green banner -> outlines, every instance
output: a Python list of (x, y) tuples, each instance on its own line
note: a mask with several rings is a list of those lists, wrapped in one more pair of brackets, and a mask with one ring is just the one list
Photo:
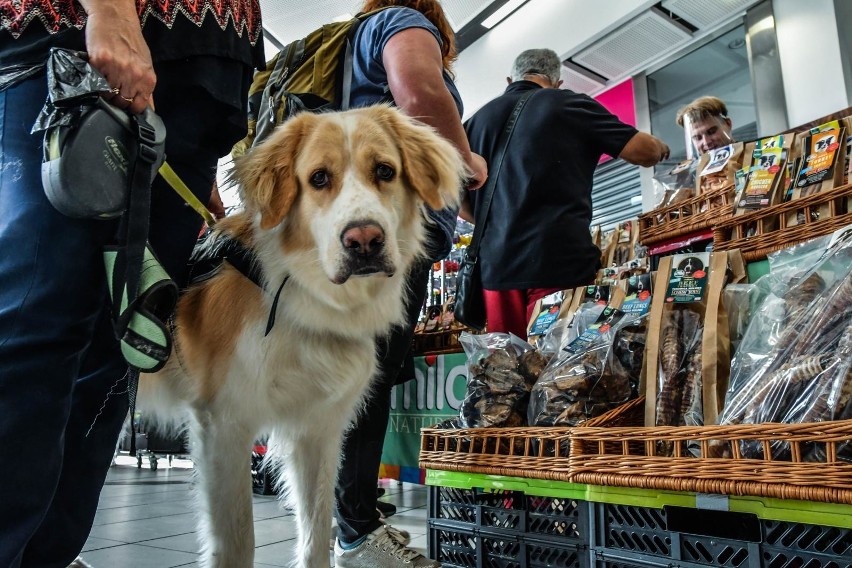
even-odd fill
[(466, 356), (462, 353), (441, 355), (430, 355), (415, 358), (415, 379), (394, 387), (391, 394), (391, 412), (383, 450), (382, 463), (387, 466), (417, 467), (420, 443), (420, 429), (457, 416), (459, 408), (465, 396), (467, 379)]

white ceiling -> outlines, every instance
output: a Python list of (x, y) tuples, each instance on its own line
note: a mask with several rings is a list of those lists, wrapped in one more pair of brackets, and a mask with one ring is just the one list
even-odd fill
[[(512, 45), (510, 59), (524, 48), (559, 43), (556, 38), (543, 39), (540, 26), (527, 26), (522, 20), (530, 18), (530, 11), (550, 13), (549, 22), (569, 37), (584, 35), (573, 26), (586, 19), (585, 12), (602, 12), (601, 17), (612, 24), (576, 48), (559, 54), (569, 63), (563, 71), (564, 87), (592, 95), (596, 94), (645, 69), (668, 54), (710, 32), (724, 22), (738, 17), (759, 0), (665, 0), (660, 4), (663, 10), (651, 9), (651, 0), (633, 4), (637, 9), (629, 18), (623, 19), (610, 3), (602, 5), (586, 0), (533, 0), (474, 43), (474, 47), (487, 42), (489, 49), (465, 49), (455, 69), (479, 70), (496, 68), (501, 81), (512, 62), (502, 60), (507, 54), (497, 54), (493, 48), (494, 42), (503, 43), (504, 37)], [(323, 24), (345, 15), (357, 13), (364, 0), (260, 0), (265, 28), (282, 45), (303, 37)], [(448, 18), (457, 33), (493, 4), (501, 4), (503, 0), (440, 0)], [(477, 94), (462, 90), (465, 80), (458, 72), (463, 97), (471, 100), (471, 111), (481, 105)], [(670, 10), (692, 24), (698, 30), (692, 33), (662, 11)], [(273, 45), (267, 44), (268, 58), (278, 50)], [(482, 94), (487, 99), (503, 90)], [(571, 62), (579, 63), (581, 67), (571, 67)], [(483, 83), (474, 85), (480, 90)], [(557, 24), (554, 19), (566, 23)]]

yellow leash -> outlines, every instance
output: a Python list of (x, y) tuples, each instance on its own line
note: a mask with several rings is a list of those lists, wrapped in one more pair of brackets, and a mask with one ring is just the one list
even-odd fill
[(216, 219), (204, 204), (203, 205), (165, 160), (159, 169), (159, 173), (168, 184), (177, 192), (179, 196), (199, 214), (204, 219), (208, 226), (212, 226), (216, 223)]

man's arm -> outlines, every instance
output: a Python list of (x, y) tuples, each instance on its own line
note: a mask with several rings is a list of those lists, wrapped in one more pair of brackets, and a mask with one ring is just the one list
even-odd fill
[(111, 87), (119, 89), (118, 93), (108, 98), (109, 102), (121, 108), (128, 108), (131, 112), (140, 113), (152, 102), (152, 94), (156, 83), (156, 79), (149, 49), (143, 37), (134, 0), (79, 0), (87, 14), (86, 35), (86, 45), (90, 64), (104, 75)]
[(637, 132), (628, 142), (624, 147), (618, 157), (634, 164), (646, 167), (650, 167), (669, 157), (669, 147), (659, 139), (649, 134), (642, 132)]
[(382, 55), (390, 90), (396, 105), (407, 114), (433, 127), (445, 138), (455, 145), (472, 174), (473, 181), (467, 188), (475, 189), (481, 186), (487, 177), (487, 166), (483, 158), (471, 151), (455, 102), (444, 82), (440, 48), (434, 35), (427, 30), (420, 28), (410, 28), (394, 34), (387, 43)]

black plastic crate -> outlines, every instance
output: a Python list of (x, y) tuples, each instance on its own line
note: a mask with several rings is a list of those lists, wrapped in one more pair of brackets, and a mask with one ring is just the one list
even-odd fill
[(592, 546), (598, 558), (609, 562), (608, 566), (631, 561), (643, 566), (663, 566), (689, 568), (710, 567), (733, 568), (852, 568), (852, 530), (796, 523), (761, 520), (754, 514), (669, 507), (658, 509), (627, 505), (593, 504), (591, 508)]
[(494, 533), (451, 525), (445, 525), (429, 521), (428, 545), (430, 558), (438, 560), (444, 568), (587, 568), (589, 553), (587, 549), (564, 539), (538, 539), (525, 537), (520, 534)]
[(478, 531), (483, 530), (498, 534), (512, 534), (562, 539), (587, 547), (589, 540), (589, 519), (588, 506), (586, 502), (565, 498), (531, 496), (519, 491), (485, 491), (478, 489), (460, 489), (448, 487), (430, 486), (429, 491), (429, 520), (443, 525)]
[(771, 521), (762, 521), (763, 532), (762, 559), (764, 568), (852, 568), (852, 529), (817, 526), (798, 523)]

